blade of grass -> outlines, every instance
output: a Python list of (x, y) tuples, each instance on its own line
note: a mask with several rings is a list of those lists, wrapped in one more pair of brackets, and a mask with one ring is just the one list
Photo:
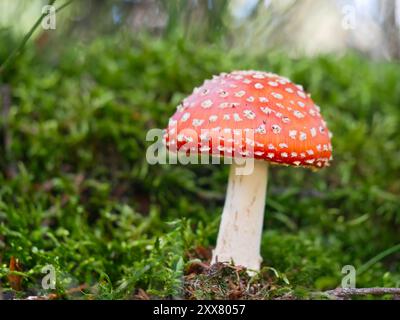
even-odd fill
[(64, 4), (57, 8), (55, 12), (57, 13), (72, 3), (74, 0), (70, 0), (64, 3)]
[(388, 256), (400, 250), (400, 244), (398, 244), (394, 246), (385, 250), (374, 257), (361, 266), (358, 270), (359, 275), (360, 274), (364, 272), (373, 265), (381, 260), (387, 256)]
[[(38, 27), (44, 18), (47, 14), (46, 13), (42, 13), (42, 14), (37, 20), (30, 30), (29, 31), (24, 37), (19, 46), (14, 49), (0, 67), (0, 73), (7, 69), (7, 68), (11, 63), (16, 56), (22, 51), (25, 46), (27, 42)], [(57, 7), (56, 12), (58, 12), (70, 4), (73, 0), (70, 0), (65, 3), (58, 8)], [(50, 6), (54, 4), (56, 0), (52, 0), (47, 4), (50, 5)]]

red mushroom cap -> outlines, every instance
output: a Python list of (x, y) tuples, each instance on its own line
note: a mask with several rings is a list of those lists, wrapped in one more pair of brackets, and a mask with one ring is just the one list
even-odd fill
[[(207, 153), (217, 155), (249, 157), (279, 164), (320, 168), (328, 166), (332, 156), (331, 135), (320, 113), (320, 109), (312, 100), (302, 87), (283, 77), (270, 73), (258, 71), (235, 71), (214, 76), (212, 80), (207, 80), (179, 105), (175, 114), (171, 117), (165, 138), (167, 146), (170, 150), (189, 151), (196, 153)], [(252, 136), (248, 138), (245, 134), (239, 135), (238, 130), (245, 133), (252, 132)]]

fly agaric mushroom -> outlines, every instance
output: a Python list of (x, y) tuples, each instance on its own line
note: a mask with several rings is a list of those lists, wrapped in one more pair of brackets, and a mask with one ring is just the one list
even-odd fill
[[(300, 86), (283, 77), (270, 73), (258, 71), (234, 71), (214, 76), (212, 80), (207, 80), (179, 105), (176, 112), (170, 120), (165, 136), (165, 143), (170, 150), (190, 152), (222, 156), (234, 158), (240, 156), (254, 160), (254, 169), (250, 175), (238, 175), (236, 170), (239, 164), (231, 163), (227, 192), (216, 247), (213, 253), (212, 262), (232, 262), (237, 265), (241, 265), (253, 270), (259, 270), (261, 262), (260, 249), (269, 164), (276, 164), (317, 169), (328, 166), (332, 156), (331, 135), (320, 113), (320, 109)], [(236, 131), (253, 132), (253, 137), (235, 139)], [(232, 139), (226, 139), (224, 133), (234, 131)]]

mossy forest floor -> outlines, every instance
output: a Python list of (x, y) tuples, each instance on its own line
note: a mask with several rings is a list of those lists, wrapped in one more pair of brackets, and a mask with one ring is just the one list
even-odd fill
[[(1, 75), (0, 129), (0, 290), (3, 298), (24, 298), (31, 296), (77, 299), (216, 298), (270, 299), (321, 298), (318, 293), (339, 287), (343, 278), (342, 269), (345, 265), (355, 266), (357, 287), (400, 287), (400, 65), (393, 63), (372, 62), (355, 54), (294, 59), (278, 52), (258, 56), (230, 52), (219, 46), (201, 46), (170, 37), (161, 40), (152, 38), (106, 37), (84, 44), (69, 44), (46, 51), (37, 43), (30, 44), (9, 70)], [(334, 161), (331, 167), (316, 173), (303, 169), (275, 167), (271, 169), (262, 246), (263, 270), (251, 279), (243, 269), (230, 266), (208, 266), (210, 251), (215, 243), (227, 182), (228, 167), (208, 165), (149, 165), (146, 161), (146, 132), (152, 128), (164, 128), (178, 103), (206, 78), (220, 72), (235, 69), (257, 69), (276, 72), (302, 84), (321, 108), (333, 134)], [(42, 268), (49, 265), (55, 269), (56, 289), (42, 289)], [(17, 42), (1, 32), (1, 42), (10, 46), (0, 46), (0, 62)]]

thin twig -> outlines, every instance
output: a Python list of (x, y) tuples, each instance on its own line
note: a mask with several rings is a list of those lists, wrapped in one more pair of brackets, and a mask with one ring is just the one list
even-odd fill
[(14, 178), (17, 172), (11, 152), (12, 138), (9, 128), (8, 123), (8, 119), (11, 106), (11, 89), (9, 85), (4, 85), (0, 87), (0, 114), (2, 121), (2, 133), (3, 137), (2, 142), (5, 154), (4, 158), (6, 162), (5, 167), (5, 173), (8, 178)]
[(360, 296), (373, 295), (377, 296), (388, 295), (400, 296), (400, 288), (391, 288), (379, 287), (376, 287), (372, 288), (336, 288), (336, 289), (323, 292), (323, 294), (325, 294), (331, 297), (342, 298), (349, 298), (353, 296)]

